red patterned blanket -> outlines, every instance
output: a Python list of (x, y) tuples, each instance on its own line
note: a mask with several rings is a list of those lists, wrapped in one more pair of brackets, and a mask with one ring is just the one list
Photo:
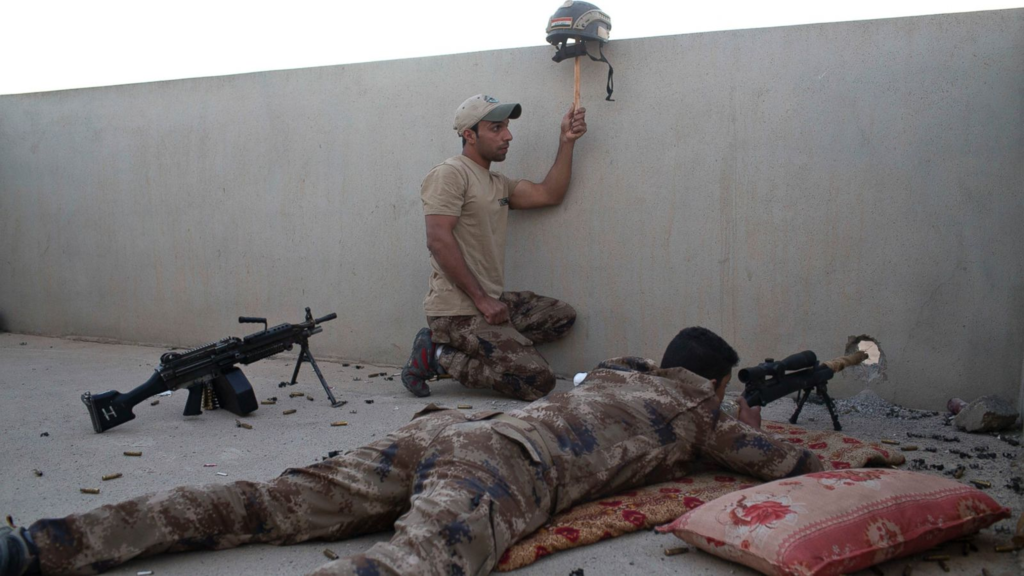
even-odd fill
[[(727, 493), (760, 483), (758, 479), (707, 466), (679, 479), (638, 489), (577, 506), (555, 517), (545, 526), (508, 549), (499, 562), (496, 571), (509, 571), (526, 566), (543, 557), (559, 551), (582, 546), (673, 521), (685, 512)], [(809, 431), (791, 424), (766, 421), (761, 428), (783, 437), (790, 442), (804, 446), (817, 454), (827, 469), (839, 469), (903, 464), (905, 457), (874, 443), (868, 443), (831, 431)]]

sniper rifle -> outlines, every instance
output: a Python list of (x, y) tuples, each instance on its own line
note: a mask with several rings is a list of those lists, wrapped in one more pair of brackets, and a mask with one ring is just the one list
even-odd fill
[(842, 430), (833, 402), (828, 393), (827, 386), (829, 380), (838, 372), (849, 366), (859, 364), (869, 357), (863, 350), (819, 364), (813, 351), (805, 351), (790, 356), (780, 361), (769, 358), (765, 362), (753, 367), (741, 369), (738, 374), (740, 381), (745, 384), (743, 396), (749, 406), (762, 406), (795, 392), (798, 394), (797, 407), (789, 422), (795, 424), (804, 405), (814, 390), (818, 393), (828, 410), (836, 431)]

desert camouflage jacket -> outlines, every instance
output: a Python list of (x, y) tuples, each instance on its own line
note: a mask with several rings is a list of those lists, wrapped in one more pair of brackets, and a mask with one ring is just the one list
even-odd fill
[(768, 480), (821, 470), (820, 461), (811, 453), (744, 424), (719, 411), (719, 404), (711, 382), (682, 368), (660, 369), (653, 361), (631, 356), (604, 361), (577, 387), (569, 392), (552, 394), (505, 416), (520, 421), (501, 433), (511, 436), (521, 432), (520, 442), (534, 461), (545, 465), (557, 490), (555, 509), (562, 510), (573, 505), (635, 487), (675, 479), (688, 473), (696, 460), (704, 456), (732, 470)]

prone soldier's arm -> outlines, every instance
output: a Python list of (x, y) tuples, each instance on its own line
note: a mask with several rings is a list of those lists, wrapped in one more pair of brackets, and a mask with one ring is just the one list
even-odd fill
[(720, 413), (717, 423), (706, 437), (703, 453), (720, 464), (737, 472), (754, 476), (763, 480), (773, 480), (823, 470), (822, 464), (813, 452), (781, 440), (767, 433), (747, 425), (724, 413)]

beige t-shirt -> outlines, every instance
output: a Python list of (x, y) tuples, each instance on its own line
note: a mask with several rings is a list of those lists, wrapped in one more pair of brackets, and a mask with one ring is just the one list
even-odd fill
[[(489, 296), (496, 298), (502, 294), (504, 284), (503, 276), (508, 210), (508, 198), (519, 181), (485, 169), (465, 156), (458, 155), (432, 168), (421, 184), (421, 196), (425, 215), (443, 215), (460, 217), (453, 232), (469, 271), (474, 275)], [(435, 258), (430, 255), (432, 273), (429, 282), (429, 290), (424, 302), (426, 316), (476, 315), (478, 312), (471, 298), (454, 284), (443, 272)]]

